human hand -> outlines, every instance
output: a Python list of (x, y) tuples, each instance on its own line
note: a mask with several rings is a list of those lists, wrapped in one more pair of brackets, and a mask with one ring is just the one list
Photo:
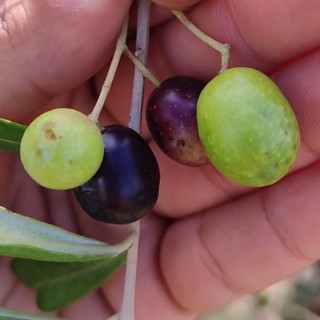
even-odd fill
[[(188, 12), (190, 19), (203, 30), (215, 38), (231, 45), (231, 65), (251, 66), (270, 74), (291, 102), (300, 124), (302, 143), (297, 162), (290, 175), (275, 185), (260, 189), (249, 189), (232, 184), (221, 177), (211, 165), (200, 168), (190, 168), (177, 164), (162, 154), (152, 141), (150, 143), (159, 161), (161, 172), (160, 197), (153, 214), (142, 220), (142, 231), (138, 271), (136, 303), (137, 320), (151, 319), (190, 320), (196, 312), (215, 309), (245, 294), (257, 291), (302, 269), (320, 257), (318, 208), (320, 204), (318, 176), (320, 172), (318, 163), (320, 102), (319, 77), (320, 37), (318, 32), (320, 25), (317, 15), (320, 5), (317, 0), (299, 1), (241, 1), (203, 0)], [(4, 26), (0, 37), (3, 49), (0, 53), (0, 76), (2, 92), (0, 99), (0, 116), (27, 123), (37, 114), (49, 108), (71, 106), (89, 114), (106, 71), (101, 69), (111, 56), (115, 37), (131, 1), (69, 1), (67, 6), (63, 0), (25, 1), (18, 4), (7, 0), (3, 16)], [(1, 204), (14, 210), (108, 242), (120, 228), (95, 222), (82, 213), (66, 192), (42, 191), (24, 173), (16, 157), (4, 153), (0, 160), (3, 173), (0, 177)], [(150, 67), (161, 81), (174, 74), (192, 75), (208, 80), (219, 70), (220, 57), (193, 36), (178, 22), (161, 9), (154, 10), (150, 44)], [(120, 306), (123, 280), (121, 271), (97, 293), (90, 295), (62, 311), (59, 315), (71, 319), (104, 319)], [(127, 59), (123, 59), (101, 119), (103, 124), (114, 122), (128, 123), (132, 64)], [(1, 259), (0, 304), (27, 310), (35, 310), (34, 298), (30, 290), (18, 283), (9, 272), (9, 259)], [(147, 82), (146, 96), (153, 87)], [(150, 138), (144, 123), (143, 135)], [(86, 81), (96, 73), (95, 81)], [(70, 7), (85, 3), (74, 10)]]

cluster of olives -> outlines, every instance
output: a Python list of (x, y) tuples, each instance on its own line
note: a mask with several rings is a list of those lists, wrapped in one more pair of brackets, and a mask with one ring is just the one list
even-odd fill
[(72, 109), (58, 108), (44, 113), (35, 119), (27, 128), (22, 138), (20, 150), (21, 161), (28, 174), (39, 184), (44, 187), (57, 190), (73, 189), (77, 200), (86, 213), (97, 220), (109, 223), (124, 224), (134, 222), (149, 212), (156, 202), (158, 196), (160, 175), (157, 161), (150, 147), (138, 133), (129, 127), (120, 125), (111, 125), (104, 128), (101, 132), (97, 125), (81, 112)]
[(149, 99), (147, 106), (147, 122), (152, 136), (162, 150), (170, 157), (183, 164), (194, 166), (204, 165), (208, 158), (219, 172), (231, 180), (240, 184), (254, 187), (270, 185), (282, 178), (289, 170), (295, 161), (300, 142), (300, 136), (298, 124), (294, 113), (289, 103), (278, 87), (268, 76), (257, 70), (245, 67), (235, 67), (222, 72), (205, 85), (199, 80), (188, 77), (174, 77), (167, 80), (154, 90)]
[[(185, 165), (200, 166), (211, 162), (221, 174), (233, 181), (245, 185), (258, 187), (273, 184), (287, 174), (295, 161), (300, 142), (299, 127), (294, 113), (288, 101), (270, 78), (255, 69), (243, 67), (229, 69), (216, 76), (207, 84), (193, 77), (178, 76), (167, 79), (151, 93), (146, 105), (146, 118), (149, 129), (154, 139), (161, 149), (171, 158)], [(71, 109), (62, 108), (49, 111), (36, 118), (27, 128), (21, 142), (21, 160), (25, 169), (36, 182), (47, 188), (62, 190), (73, 189), (77, 200), (86, 213), (99, 221), (121, 224), (130, 223), (139, 219), (152, 209), (158, 198), (160, 176), (158, 164), (153, 152), (143, 138), (134, 130), (122, 125), (113, 125), (105, 127), (101, 132), (97, 125), (82, 113)]]

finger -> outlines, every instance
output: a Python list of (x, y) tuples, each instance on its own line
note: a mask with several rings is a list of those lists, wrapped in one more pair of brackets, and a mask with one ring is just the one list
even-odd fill
[(320, 256), (320, 242), (319, 237), (320, 221), (318, 209), (320, 205), (320, 165), (316, 164), (308, 169), (294, 174), (273, 187), (262, 189), (247, 196), (175, 223), (167, 230), (161, 250), (161, 268), (168, 287), (178, 303), (187, 310), (198, 311), (213, 310), (241, 296), (258, 291), (306, 267)]
[(0, 300), (1, 306), (5, 305), (6, 302), (12, 292), (12, 288), (17, 285), (17, 282), (12, 273), (10, 267), (11, 262), (11, 258), (1, 256), (0, 261), (1, 282), (2, 284), (0, 290)]
[[(238, 65), (255, 67), (268, 73), (279, 65), (318, 47), (320, 43), (320, 36), (318, 32), (320, 23), (316, 13), (320, 11), (320, 3), (316, 0), (309, 0), (302, 5), (299, 0), (289, 1), (278, 1), (274, 0), (266, 2), (259, 0), (252, 1), (214, 0), (202, 1), (188, 13), (189, 19), (199, 28), (217, 40), (231, 45), (231, 55), (230, 66)], [(220, 68), (220, 56), (190, 32), (176, 19), (172, 19), (167, 23), (153, 29), (151, 41), (151, 62), (157, 76), (162, 80), (173, 74), (188, 74), (208, 79), (215, 75)]]
[(18, 282), (14, 279), (15, 283), (8, 289), (11, 289), (8, 293), (2, 304), (3, 305), (7, 308), (14, 310), (14, 309), (18, 310), (22, 310), (25, 312), (35, 313), (39, 312), (39, 309), (36, 303), (36, 301), (34, 293), (32, 289), (27, 287), (23, 284)]
[(114, 314), (114, 310), (108, 306), (108, 302), (104, 299), (100, 291), (96, 291), (89, 294), (79, 300), (74, 302), (61, 311), (60, 310), (59, 316), (70, 320), (74, 319), (79, 320), (86, 320), (92, 318), (96, 320), (104, 320), (110, 318)]
[(120, 28), (130, 4), (131, 0), (119, 1), (114, 0), (106, 1), (95, 0), (89, 1), (85, 0), (69, 1), (56, 0), (36, 1), (8, 1), (1, 1), (0, 10), (1, 15), (0, 24), (0, 40), (1, 44), (0, 61), (5, 62), (0, 64), (0, 83), (2, 90), (0, 101), (0, 116), (11, 118), (28, 110), (37, 108), (54, 95), (57, 95), (82, 83), (93, 75), (108, 59), (112, 53), (116, 36)]

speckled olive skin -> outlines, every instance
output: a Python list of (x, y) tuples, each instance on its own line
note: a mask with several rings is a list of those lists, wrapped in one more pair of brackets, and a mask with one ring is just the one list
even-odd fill
[(197, 118), (200, 138), (211, 161), (218, 170), (224, 175), (235, 182), (250, 186), (266, 186), (274, 183), (283, 177), (294, 164), (300, 144), (300, 134), (296, 117), (288, 101), (274, 82), (261, 72), (251, 68), (241, 67), (235, 67), (227, 70), (212, 79), (206, 86), (199, 96), (197, 110)]
[(146, 113), (146, 120), (151, 134), (154, 139), (163, 152), (176, 161), (182, 164), (190, 166), (200, 166), (209, 162), (199, 138), (197, 124), (196, 115), (197, 101), (200, 93), (206, 84), (197, 78), (185, 76), (175, 76), (165, 80), (151, 93), (147, 102)]
[(46, 188), (58, 190), (64, 190), (71, 189), (82, 184), (91, 178), (97, 171), (103, 159), (104, 149), (102, 137), (98, 126), (82, 113), (73, 109), (63, 108), (58, 108), (44, 113), (31, 122), (27, 128), (22, 138), (20, 149), (20, 155), (23, 166), (27, 172), (37, 183)]

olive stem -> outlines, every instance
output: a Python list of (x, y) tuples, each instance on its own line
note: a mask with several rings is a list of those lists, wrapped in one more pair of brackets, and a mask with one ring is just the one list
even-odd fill
[(136, 67), (137, 68), (138, 68), (145, 78), (146, 78), (156, 87), (160, 86), (160, 82), (155, 76), (150, 69), (147, 68), (137, 57), (137, 56), (132, 53), (130, 49), (126, 46), (125, 45), (124, 52), (129, 59), (133, 62)]
[(128, 16), (124, 22), (120, 33), (117, 40), (115, 52), (114, 52), (109, 68), (104, 82), (101, 89), (99, 96), (95, 105), (92, 111), (88, 116), (91, 120), (97, 124), (99, 124), (99, 117), (102, 110), (104, 106), (105, 102), (110, 90), (113, 81), (126, 44), (127, 33), (128, 27)]
[(230, 55), (230, 45), (226, 43), (222, 43), (212, 38), (206, 34), (191, 22), (188, 18), (182, 11), (178, 10), (171, 10), (172, 12), (181, 23), (190, 31), (197, 37), (209, 46), (216, 51), (220, 53), (221, 57), (221, 64), (220, 73), (226, 70), (228, 67)]
[(125, 283), (124, 288), (124, 292), (121, 306), (118, 317), (119, 320), (135, 320), (135, 295), (136, 279), (137, 265), (139, 244), (140, 226), (140, 222), (136, 221), (130, 225), (130, 232), (134, 232), (137, 236), (135, 241), (132, 245), (128, 250), (126, 265)]
[[(136, 221), (129, 226), (131, 232), (135, 232), (137, 236), (135, 241), (128, 251), (127, 258), (125, 280), (124, 291), (122, 303), (119, 313), (119, 320), (134, 320), (135, 316), (135, 292), (139, 244), (140, 226), (140, 222)], [(149, 0), (137, 0), (137, 6), (138, 10), (137, 15), (137, 27), (136, 50), (140, 52), (139, 56), (137, 58), (143, 65), (146, 64), (149, 38), (149, 24), (150, 2)], [(140, 133), (141, 125), (141, 117), (143, 97), (144, 87), (144, 77), (139, 68), (136, 65), (134, 73), (132, 96), (131, 101), (129, 127)]]

